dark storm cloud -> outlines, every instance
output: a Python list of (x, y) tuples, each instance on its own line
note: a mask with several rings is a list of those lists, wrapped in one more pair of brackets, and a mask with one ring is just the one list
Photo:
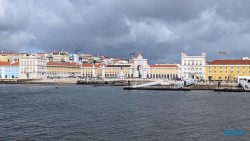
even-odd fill
[(0, 49), (6, 51), (45, 52), (55, 50), (62, 50), (73, 52), (77, 49), (83, 49), (83, 53), (103, 54), (115, 57), (128, 58), (130, 52), (142, 52), (145, 58), (148, 58), (152, 62), (159, 62), (163, 63), (168, 62), (179, 62), (181, 52), (185, 52), (192, 55), (198, 55), (206, 51), (208, 60), (222, 58), (218, 52), (225, 51), (228, 53), (222, 57), (233, 58), (240, 58), (243, 56), (249, 56), (248, 52), (250, 41), (250, 19), (249, 11), (250, 2), (247, 0), (223, 0), (219, 1), (211, 0), (190, 0), (186, 1), (180, 0), (127, 0), (125, 1), (119, 0), (43, 0), (39, 1), (35, 0), (2, 0), (0, 3)]

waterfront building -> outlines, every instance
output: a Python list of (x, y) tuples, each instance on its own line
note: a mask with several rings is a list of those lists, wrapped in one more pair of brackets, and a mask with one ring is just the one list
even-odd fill
[(181, 78), (184, 79), (194, 79), (201, 80), (205, 79), (205, 72), (206, 58), (206, 54), (204, 53), (201, 54), (201, 56), (187, 56), (187, 54), (183, 53), (181, 55)]
[(117, 59), (111, 64), (82, 64), (81, 72), (81, 76), (85, 77), (86, 78), (96, 77), (105, 78), (115, 78), (124, 79), (128, 78), (159, 79), (178, 79), (180, 75), (180, 66), (176, 64), (155, 64), (149, 65), (147, 59), (144, 59), (142, 55), (139, 53), (137, 57), (134, 57), (134, 54), (131, 54), (131, 58), (129, 61), (129, 63), (122, 59)]
[(127, 78), (132, 74), (129, 74), (131, 68), (129, 67), (132, 65), (126, 64), (128, 65), (123, 64), (117, 65), (111, 65), (95, 64), (83, 64), (82, 67), (82, 76), (86, 78), (96, 77), (105, 78), (118, 78), (122, 79)]
[(5, 78), (9, 79), (14, 78), (19, 78), (19, 72), (20, 74), (19, 69), (19, 62), (12, 62), (0, 61), (0, 78)]
[(100, 75), (100, 71), (98, 71), (99, 73), (97, 73), (97, 68), (98, 69), (100, 70), (99, 65), (92, 64), (86, 63), (84, 64), (82, 64), (81, 67), (81, 76), (85, 78), (99, 77), (102, 75)]
[(20, 55), (20, 78), (29, 79), (39, 79), (46, 78), (47, 76), (47, 64), (46, 59), (44, 55), (34, 54), (30, 54), (28, 55)]
[(150, 69), (150, 65), (148, 64), (148, 60), (144, 58), (143, 57), (141, 53), (138, 53), (138, 56), (136, 57), (135, 58), (133, 52), (131, 55), (131, 59), (129, 59), (129, 62), (131, 65), (129, 76), (129, 77), (136, 78), (147, 78), (148, 73), (149, 75)]
[(147, 78), (160, 79), (178, 79), (180, 74), (179, 71), (180, 73), (180, 67), (176, 64), (154, 64), (150, 65), (150, 72), (147, 77)]
[(111, 65), (103, 66), (102, 69), (103, 73), (105, 78), (117, 78), (121, 79), (130, 78), (132, 75), (131, 71), (132, 69), (130, 64), (118, 64), (116, 65)]
[(48, 62), (47, 65), (47, 77), (50, 78), (59, 78), (74, 77), (81, 76), (81, 65), (77, 63), (63, 62)]
[(238, 77), (246, 76), (250, 76), (250, 60), (213, 60), (215, 61), (208, 62), (206, 66), (206, 80), (210, 80), (223, 81), (233, 81), (237, 80)]

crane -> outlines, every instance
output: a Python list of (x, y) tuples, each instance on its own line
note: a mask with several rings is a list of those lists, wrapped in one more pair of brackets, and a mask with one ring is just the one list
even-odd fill
[(225, 55), (227, 53), (224, 51), (218, 52), (222, 55)]
[(219, 54), (220, 54), (222, 58), (220, 59), (225, 59), (224, 56), (232, 53), (232, 51), (228, 50), (226, 51), (220, 51)]
[(78, 52), (83, 50), (81, 49), (77, 49), (79, 50), (75, 50), (76, 55), (77, 53)]

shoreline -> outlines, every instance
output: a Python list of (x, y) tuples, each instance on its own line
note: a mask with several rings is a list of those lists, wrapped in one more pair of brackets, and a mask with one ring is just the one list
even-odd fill
[(193, 85), (180, 89), (178, 89), (174, 88), (169, 85), (156, 86), (142, 87), (138, 88), (134, 88), (128, 87), (134, 84), (141, 84), (156, 81), (151, 79), (145, 80), (134, 79), (124, 80), (105, 79), (103, 80), (83, 80), (75, 79), (69, 78), (71, 79), (45, 79), (41, 80), (37, 79), (0, 79), (0, 85), (3, 84), (14, 84), (35, 85), (92, 85), (93, 87), (108, 86), (123, 86), (125, 91), (126, 90), (155, 90), (176, 91), (193, 91), (202, 90), (207, 91), (228, 92), (250, 92), (250, 91), (245, 90), (236, 83), (227, 83), (221, 84), (219, 88), (218, 85), (214, 85), (217, 83), (197, 83)]
[(0, 79), (0, 84), (44, 84), (48, 85), (49, 84), (53, 85), (58, 84), (72, 84), (76, 85), (77, 81), (77, 79), (41, 79), (43, 80), (39, 79)]

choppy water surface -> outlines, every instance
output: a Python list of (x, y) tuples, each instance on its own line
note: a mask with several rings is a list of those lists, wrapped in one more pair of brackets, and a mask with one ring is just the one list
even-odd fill
[[(59, 86), (59, 89), (55, 89), (55, 86), (49, 85), (0, 85), (0, 140), (58, 140), (62, 141), (75, 140), (85, 140), (89, 141), (94, 140), (110, 141), (135, 140), (149, 140), (176, 141), (183, 140), (187, 141), (200, 140), (206, 140), (210, 141), (215, 140), (242, 140), (250, 138), (250, 93), (222, 93), (210, 91), (173, 92), (171, 91), (128, 91), (122, 90), (122, 87), (98, 87), (69, 85)], [(224, 130), (231, 129), (246, 130), (247, 132), (245, 136), (232, 137), (224, 135)]]

